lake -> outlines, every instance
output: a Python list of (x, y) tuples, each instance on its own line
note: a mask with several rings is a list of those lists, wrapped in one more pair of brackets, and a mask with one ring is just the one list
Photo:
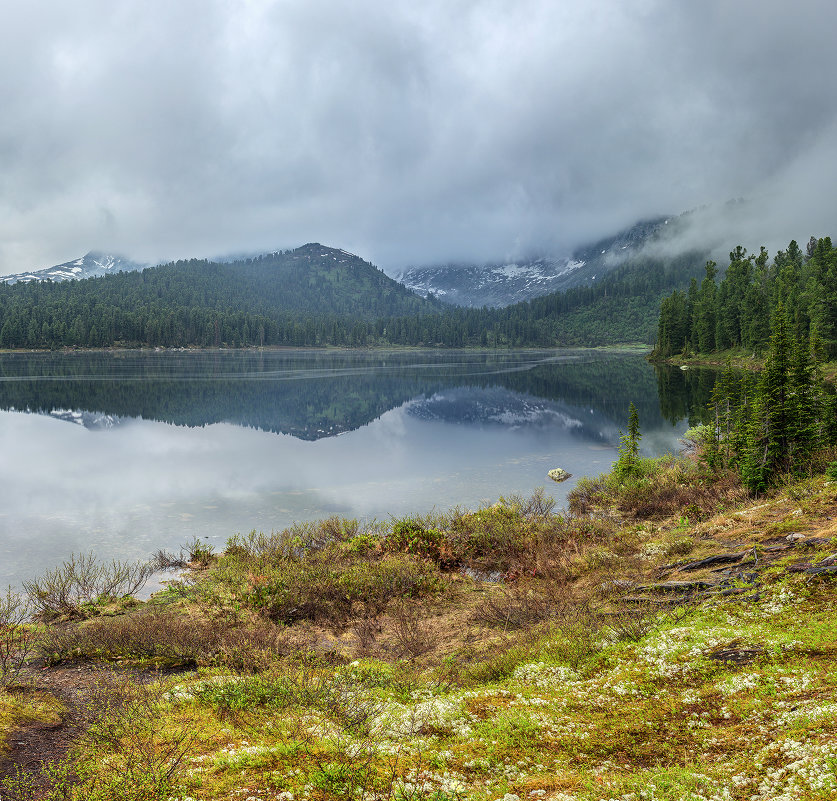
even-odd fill
[[(679, 438), (705, 405), (714, 380), (712, 372), (654, 368), (638, 353), (580, 350), (520, 351), (293, 351), (127, 352), (0, 355), (0, 586), (15, 585), (75, 553), (92, 550), (104, 558), (142, 559), (160, 548), (175, 550), (196, 536), (219, 548), (236, 532), (281, 530), (293, 522), (340, 515), (369, 521), (460, 506), (472, 508), (543, 486), (561, 507), (578, 478), (610, 469), (632, 400), (639, 411), (643, 452), (652, 455), (679, 448)], [(547, 471), (557, 465), (574, 475), (559, 485), (547, 479)]]

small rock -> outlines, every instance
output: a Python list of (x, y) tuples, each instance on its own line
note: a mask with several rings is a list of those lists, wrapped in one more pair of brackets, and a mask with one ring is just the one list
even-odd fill
[(784, 538), (789, 542), (794, 542), (805, 539), (805, 535), (801, 533), (797, 532), (792, 532)]
[(556, 468), (549, 470), (548, 475), (549, 478), (557, 482), (562, 482), (570, 478), (572, 474), (566, 471), (561, 468)]

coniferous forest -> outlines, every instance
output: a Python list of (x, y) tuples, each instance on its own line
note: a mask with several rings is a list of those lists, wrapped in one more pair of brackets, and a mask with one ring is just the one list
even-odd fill
[(597, 345), (627, 342), (654, 343), (660, 300), (673, 289), (686, 286), (705, 258), (696, 252), (669, 259), (645, 259), (624, 263), (596, 283), (498, 309), (451, 308), (432, 298), (420, 298), (367, 262), (338, 250), (310, 244), (295, 250), (226, 264), (194, 260), (79, 281), (0, 285), (0, 348), (108, 347), (397, 346), (494, 347)]
[(730, 261), (722, 280), (718, 283), (718, 265), (713, 261), (706, 262), (704, 279), (699, 283), (694, 278), (686, 291), (676, 290), (661, 304), (658, 328), (656, 354), (663, 358), (680, 353), (710, 353), (739, 347), (758, 354), (766, 352), (770, 343), (771, 321), (780, 305), (785, 309), (792, 338), (809, 338), (812, 334), (820, 341), (825, 359), (837, 359), (837, 251), (828, 237), (818, 239), (811, 237), (805, 252), (792, 240), (786, 250), (777, 252), (771, 263), (765, 249), (761, 248), (759, 254), (750, 254), (740, 246), (730, 253)]
[(751, 492), (763, 492), (782, 475), (815, 473), (819, 456), (837, 443), (837, 396), (833, 386), (822, 381), (820, 363), (837, 358), (837, 251), (828, 237), (810, 240), (804, 253), (794, 240), (769, 263), (764, 247), (757, 256), (738, 246), (730, 255), (730, 263), (719, 285), (715, 262), (707, 262), (701, 285), (693, 280), (687, 292), (674, 291), (661, 305), (655, 356), (666, 358), (674, 354), (709, 353), (739, 348), (766, 357), (760, 374), (735, 372), (729, 363), (713, 392), (706, 456), (712, 466), (735, 468)]

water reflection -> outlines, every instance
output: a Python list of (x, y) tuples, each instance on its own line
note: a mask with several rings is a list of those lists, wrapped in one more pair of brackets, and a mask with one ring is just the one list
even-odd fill
[(75, 552), (91, 549), (106, 557), (144, 558), (159, 547), (175, 548), (194, 536), (207, 537), (218, 548), (235, 531), (282, 529), (293, 521), (339, 514), (369, 519), (492, 501), (502, 494), (527, 493), (544, 484), (561, 505), (574, 481), (556, 486), (545, 477), (548, 469), (559, 464), (578, 476), (608, 469), (631, 399), (639, 409), (647, 453), (674, 448), (686, 422), (674, 427), (662, 417), (656, 373), (639, 356), (587, 353), (389, 353), (271, 353), (259, 354), (93, 354), (0, 357), (0, 442), (4, 450), (0, 469), (0, 584), (16, 583)]

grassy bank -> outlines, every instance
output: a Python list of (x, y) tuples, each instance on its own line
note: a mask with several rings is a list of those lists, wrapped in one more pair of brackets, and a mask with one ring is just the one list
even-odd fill
[[(727, 364), (731, 364), (734, 368), (744, 370), (759, 371), (764, 368), (765, 356), (738, 348), (705, 354), (693, 353), (686, 355), (680, 354), (661, 359), (653, 358), (650, 360), (675, 366), (698, 367), (710, 367), (722, 370)], [(832, 383), (837, 383), (837, 362), (832, 361), (822, 364), (820, 368), (824, 378)]]
[[(544, 496), (505, 499), (487, 508), (402, 520), (367, 529), (337, 518), (273, 534), (236, 537), (217, 555), (194, 541), (180, 554), (157, 554), (158, 566), (189, 561), (184, 574), (146, 603), (91, 597), (71, 575), (93, 571), (89, 565), (51, 574), (30, 586), (42, 622), (29, 633), (42, 661), (26, 667), (0, 695), (0, 729), (8, 758), (24, 732), (75, 716), (80, 723), (72, 745), (47, 772), (15, 777), (11, 758), (3, 799), (35, 798), (47, 786), (55, 799), (345, 799), (622, 799), (827, 799), (837, 793), (837, 479), (824, 475), (788, 481), (756, 501), (749, 498), (734, 475), (708, 471), (697, 459), (667, 457), (646, 462), (627, 484), (608, 476), (583, 481), (571, 495), (570, 510), (558, 515)], [(71, 671), (84, 702), (58, 704), (45, 677)]]

